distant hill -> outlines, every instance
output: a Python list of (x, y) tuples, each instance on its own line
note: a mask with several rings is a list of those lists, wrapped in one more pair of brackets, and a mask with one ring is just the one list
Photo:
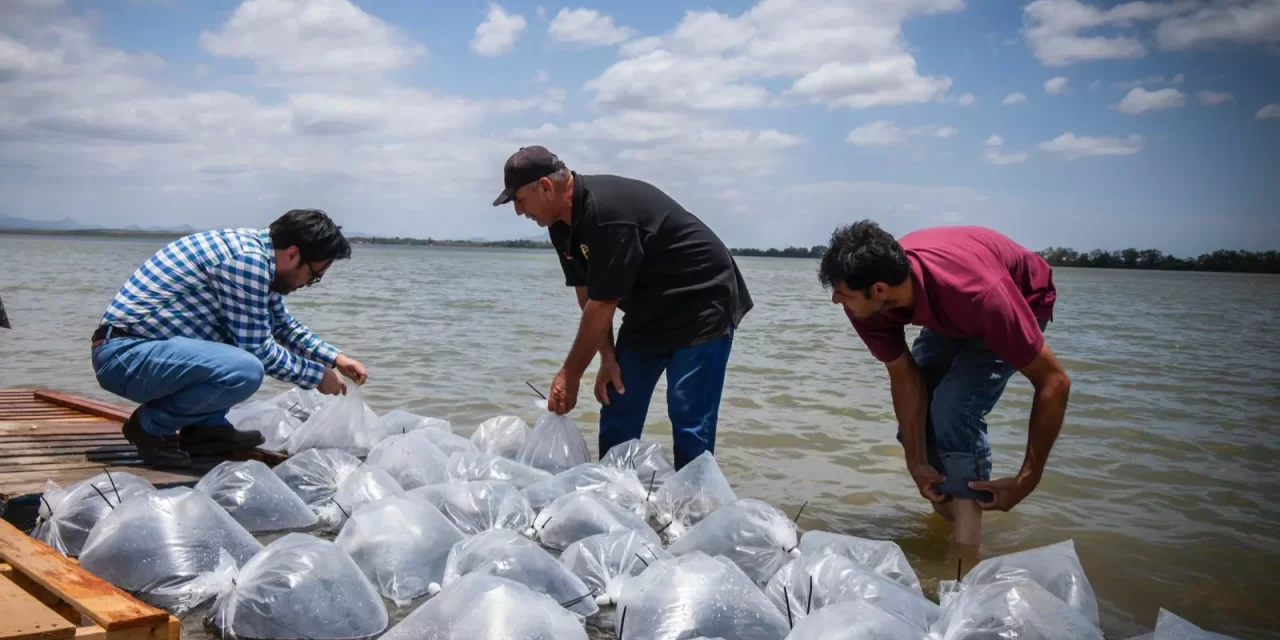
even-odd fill
[[(0, 229), (70, 231), (97, 229), (103, 228), (84, 224), (79, 221), (69, 217), (65, 217), (59, 220), (36, 220), (8, 215), (0, 213)], [(116, 231), (132, 231), (137, 232), (187, 234), (198, 230), (194, 227), (185, 224), (170, 227), (130, 225), (120, 228), (108, 228), (103, 230)]]

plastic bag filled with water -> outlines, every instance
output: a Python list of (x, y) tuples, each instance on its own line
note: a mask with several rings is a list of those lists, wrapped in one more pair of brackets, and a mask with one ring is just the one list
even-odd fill
[(379, 417), (375, 422), (373, 439), (375, 444), (392, 435), (403, 435), (413, 431), (433, 427), (448, 432), (452, 430), (451, 424), (446, 420), (421, 416), (401, 409), (395, 409)]
[(815, 556), (830, 553), (841, 555), (852, 560), (860, 566), (896, 582), (923, 597), (923, 593), (918, 577), (901, 548), (895, 542), (884, 540), (876, 540), (815, 530), (805, 531), (800, 540), (800, 550), (804, 556)]
[(505, 529), (494, 529), (465, 540), (455, 545), (448, 558), (444, 581), (444, 592), (448, 592), (454, 583), (464, 576), (479, 573), (506, 578), (520, 583), (535, 591), (549, 596), (562, 607), (585, 618), (594, 615), (598, 610), (594, 596), (584, 583), (547, 551), (521, 535)]
[(473, 573), (459, 579), (443, 592), (425, 603), (382, 636), (380, 640), (586, 640), (588, 636), (580, 619), (545, 594), (537, 592), (518, 582), (487, 574)]
[(503, 415), (491, 418), (483, 422), (472, 434), (470, 440), (480, 452), (491, 454), (514, 460), (518, 457), (526, 442), (530, 430), (526, 422), (517, 416), (511, 415)]
[(1031, 580), (1062, 600), (1095, 626), (1099, 624), (1098, 603), (1094, 592), (1081, 565), (1072, 540), (1066, 540), (1058, 543), (986, 559), (973, 566), (957, 586), (950, 580), (947, 590), (965, 591), (971, 587), (1019, 577)]
[(448, 457), (430, 438), (423, 428), (404, 434), (391, 435), (383, 439), (374, 446), (366, 459), (367, 464), (379, 467), (386, 471), (406, 490), (426, 485), (448, 482)]
[(679, 640), (700, 636), (738, 640), (784, 640), (790, 628), (786, 619), (742, 570), (727, 559), (696, 552), (654, 563), (642, 573), (624, 584), (618, 604), (615, 626), (622, 625), (625, 640)]
[(569, 417), (546, 412), (537, 422), (527, 437), (526, 442), (516, 460), (522, 463), (555, 474), (588, 462), (590, 458), (587, 444), (578, 427)]
[(363, 505), (391, 496), (405, 496), (406, 492), (388, 473), (380, 468), (364, 463), (349, 473), (329, 502), (321, 506), (319, 516), (325, 527), (332, 532), (339, 532), (352, 514)]
[(305, 502), (263, 462), (256, 460), (243, 461), (224, 461), (204, 475), (194, 488), (208, 495), (251, 533), (306, 529), (317, 523), (318, 517)]
[(274, 400), (265, 400), (241, 405), (228, 411), (227, 419), (235, 429), (242, 431), (256, 430), (260, 432), (265, 441), (259, 448), (279, 452), (286, 451), (289, 437), (301, 426), (302, 421), (286, 408), (279, 406)]
[(596, 602), (600, 607), (615, 604), (619, 598), (623, 584), (655, 563), (672, 557), (666, 550), (633, 531), (620, 531), (589, 536), (570, 544), (560, 556), (560, 561), (594, 593)]
[(457, 453), (479, 453), (478, 449), (469, 439), (453, 433), (445, 429), (433, 426), (429, 426), (421, 431), (447, 456)]
[(64, 489), (52, 481), (47, 481), (39, 503), (37, 523), (31, 534), (33, 538), (43, 541), (55, 550), (69, 557), (78, 556), (93, 527), (123, 501), (132, 499), (137, 496), (156, 492), (152, 483), (127, 472), (100, 473), (88, 479), (75, 483)]
[(336, 449), (308, 449), (286, 460), (275, 467), (272, 471), (310, 507), (317, 512), (331, 501), (342, 481), (353, 471), (362, 464), (358, 458), (344, 451)]
[(663, 532), (663, 537), (669, 541), (676, 541), (692, 526), (720, 507), (734, 502), (737, 498), (710, 451), (701, 454), (667, 479), (654, 497), (653, 504), (655, 519)]
[[(90, 533), (79, 558), (81, 567), (142, 599), (175, 615), (180, 615), (218, 592), (227, 571), (242, 565), (262, 549), (261, 544), (220, 506), (204, 493), (183, 487), (142, 494), (124, 501), (99, 522)], [(227, 566), (223, 553), (230, 558), (231, 565)]]
[(401, 496), (391, 496), (362, 506), (355, 511), (335, 540), (336, 544), (347, 552), (382, 595), (402, 606), (418, 597), (439, 591), (449, 554), (455, 544), (466, 537), (441, 512), (428, 503)]
[(986, 640), (994, 638), (1016, 638), (1020, 640), (1104, 640), (1099, 627), (1065, 602), (1025, 576), (1010, 576), (998, 580), (969, 586), (957, 594), (943, 607), (942, 614), (930, 630), (938, 640)]
[(289, 455), (295, 455), (308, 449), (340, 449), (359, 457), (365, 456), (375, 442), (377, 415), (367, 405), (358, 385), (348, 385), (347, 395), (338, 396), (324, 404), (305, 422), (291, 434), (287, 448)]
[(788, 614), (791, 620), (798, 621), (823, 608), (844, 601), (859, 600), (910, 623), (921, 633), (926, 632), (941, 614), (941, 608), (920, 594), (888, 578), (861, 566), (850, 558), (833, 553), (814, 556), (803, 555), (788, 562), (769, 580), (764, 592), (784, 614)]
[[(862, 600), (848, 600), (827, 606), (796, 622), (786, 640), (926, 640), (925, 631), (898, 617)], [(988, 640), (1005, 640), (1005, 636), (991, 636)]]
[(434, 506), (460, 530), (467, 535), (475, 535), (491, 529), (506, 529), (522, 533), (533, 525), (534, 512), (527, 500), (516, 486), (504, 481), (473, 481), (422, 486), (408, 491), (408, 497), (425, 501)]
[(800, 556), (797, 530), (793, 521), (779, 509), (757, 499), (745, 498), (717, 509), (697, 524), (667, 549), (673, 555), (678, 556), (698, 551), (714, 556), (723, 556), (734, 562), (756, 583), (763, 585), (791, 558)]
[(316, 640), (342, 640), (371, 637), (383, 631), (388, 625), (388, 613), (377, 591), (346, 552), (332, 542), (301, 533), (290, 533), (269, 544), (241, 568), (233, 586), (219, 595), (210, 616), (225, 637), (252, 638), (258, 640), (280, 640), (304, 638)]
[(558, 498), (540, 512), (535, 519), (532, 533), (543, 545), (556, 550), (564, 550), (572, 543), (592, 535), (622, 531), (633, 531), (642, 536), (644, 540), (654, 545), (661, 545), (660, 538), (647, 522), (632, 512), (598, 495), (587, 492), (575, 492)]
[(524, 488), (522, 492), (535, 510), (540, 510), (562, 496), (579, 491), (592, 493), (628, 510), (643, 518), (647, 516), (647, 492), (633, 473), (596, 463), (585, 463)]
[(623, 470), (632, 471), (645, 487), (654, 491), (661, 487), (667, 478), (675, 473), (674, 466), (659, 444), (645, 441), (641, 439), (631, 439), (610, 448), (599, 462), (604, 465)]
[(1154, 632), (1133, 637), (1129, 640), (1237, 640), (1234, 637), (1207, 631), (1167, 610), (1160, 608)]
[(300, 422), (305, 422), (321, 408), (333, 400), (336, 396), (329, 396), (321, 393), (316, 389), (303, 390), (297, 387), (292, 387), (287, 391), (272, 398), (271, 402), (287, 411)]
[(491, 480), (504, 481), (512, 484), (521, 489), (530, 485), (551, 477), (551, 473), (521, 463), (513, 460), (490, 454), (475, 452), (456, 452), (450, 455), (448, 469), (450, 482), (458, 482)]

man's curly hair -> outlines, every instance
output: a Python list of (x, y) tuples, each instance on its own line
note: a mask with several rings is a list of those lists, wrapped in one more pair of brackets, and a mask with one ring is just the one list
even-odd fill
[(832, 234), (828, 247), (820, 262), (819, 279), (825, 288), (831, 288), (838, 283), (842, 283), (848, 288), (866, 293), (878, 281), (892, 286), (904, 282), (910, 273), (910, 265), (904, 250), (892, 235), (871, 220), (863, 220), (850, 225), (838, 227)]

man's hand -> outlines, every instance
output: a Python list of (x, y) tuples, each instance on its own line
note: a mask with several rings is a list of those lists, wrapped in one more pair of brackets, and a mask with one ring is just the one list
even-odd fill
[(316, 388), (321, 394), (330, 395), (345, 395), (347, 391), (345, 384), (340, 376), (334, 368), (325, 367), (322, 380)]
[(612, 383), (617, 393), (621, 394), (625, 393), (621, 377), (619, 364), (614, 356), (601, 354), (601, 365), (598, 371), (595, 383), (595, 398), (604, 405), (609, 405), (608, 385)]
[(983, 510), (997, 510), (1008, 512), (1030, 494), (1038, 484), (1038, 478), (1028, 473), (1020, 473), (1013, 477), (989, 481), (972, 481), (967, 484), (971, 489), (991, 492), (994, 498), (990, 501), (975, 500)]
[(937, 503), (944, 503), (950, 500), (951, 496), (940, 493), (940, 487), (946, 478), (931, 465), (927, 463), (918, 463), (909, 466), (908, 470), (916, 484), (921, 495), (932, 502)]
[(559, 415), (564, 415), (575, 407), (579, 389), (580, 378), (563, 369), (561, 369), (555, 377), (551, 386), (547, 403), (548, 410)]
[(339, 354), (335, 361), (335, 368), (345, 376), (360, 385), (364, 384), (368, 376), (367, 371), (361, 363), (354, 359), (344, 354)]

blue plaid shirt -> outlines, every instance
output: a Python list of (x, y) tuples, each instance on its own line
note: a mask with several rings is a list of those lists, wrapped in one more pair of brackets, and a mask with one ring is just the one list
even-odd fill
[(283, 296), (270, 290), (275, 272), (275, 253), (268, 231), (255, 229), (222, 229), (186, 236), (167, 245), (141, 266), (121, 288), (101, 321), (154, 340), (182, 337), (220, 342), (236, 346), (257, 356), (269, 376), (305, 389), (313, 388), (321, 382), (325, 366), (333, 366), (339, 351), (313, 334), (308, 328), (293, 318), (284, 305)]

